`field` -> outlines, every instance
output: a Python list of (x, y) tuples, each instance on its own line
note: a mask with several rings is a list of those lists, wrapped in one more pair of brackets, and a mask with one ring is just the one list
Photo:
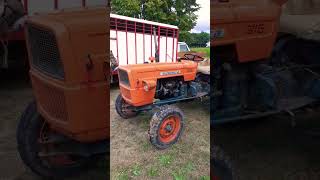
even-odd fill
[(191, 51), (194, 51), (204, 53), (206, 58), (210, 58), (210, 47), (206, 47), (202, 48), (191, 48)]
[(110, 109), (111, 117), (111, 175), (112, 179), (124, 180), (131, 179), (170, 179), (179, 180), (190, 179), (209, 180), (210, 154), (210, 143), (209, 110), (206, 100), (202, 102), (198, 101), (178, 104), (185, 114), (185, 130), (180, 141), (171, 148), (164, 150), (157, 150), (151, 145), (148, 139), (147, 133), (149, 126), (149, 121), (151, 117), (151, 113), (146, 113), (135, 118), (124, 120), (117, 115), (114, 108), (114, 103), (119, 91), (117, 87), (111, 88), (111, 105)]
[[(42, 179), (32, 173), (22, 162), (16, 148), (17, 147), (16, 140), (16, 130), (18, 119), (26, 106), (29, 102), (33, 100), (32, 90), (27, 79), (25, 74), (18, 73), (2, 74), (0, 72), (0, 160), (0, 180), (39, 180)], [(80, 176), (67, 179), (65, 180), (84, 180), (99, 179), (103, 180), (107, 179), (107, 168), (105, 159), (98, 163), (88, 172), (80, 172)]]

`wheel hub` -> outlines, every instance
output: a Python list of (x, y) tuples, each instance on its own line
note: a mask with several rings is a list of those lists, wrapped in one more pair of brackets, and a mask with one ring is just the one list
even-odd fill
[(166, 129), (166, 130), (169, 134), (173, 129), (171, 125), (172, 124), (168, 124), (165, 129)]
[(180, 131), (181, 126), (180, 121), (180, 117), (178, 116), (169, 116), (164, 120), (160, 126), (159, 133), (160, 136), (159, 137), (160, 140), (165, 143), (169, 143), (175, 139), (178, 135)]

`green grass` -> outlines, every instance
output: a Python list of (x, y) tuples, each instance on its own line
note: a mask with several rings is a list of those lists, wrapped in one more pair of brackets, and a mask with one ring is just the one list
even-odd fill
[[(157, 150), (149, 141), (147, 133), (149, 129), (150, 120), (152, 115), (150, 112), (143, 113), (131, 120), (125, 121), (118, 121), (121, 119), (116, 115), (114, 110), (111, 112), (114, 117), (112, 121), (113, 128), (111, 130), (116, 143), (111, 150), (114, 155), (110, 157), (111, 161), (111, 179), (121, 180), (156, 179), (165, 179), (186, 180), (190, 179), (207, 180), (209, 175), (209, 159), (210, 161), (209, 142), (210, 138), (209, 127), (208, 121), (198, 121), (198, 119), (207, 119), (209, 116), (209, 111), (204, 111), (201, 102), (195, 102), (191, 104), (187, 103), (176, 104), (181, 108), (185, 110), (186, 116), (186, 121), (189, 126), (186, 126), (184, 138), (179, 141), (176, 144), (165, 150)], [(119, 92), (116, 91), (110, 92), (114, 94), (114, 100)], [(196, 141), (201, 138), (203, 142)], [(120, 156), (123, 152), (124, 157)], [(197, 146), (202, 148), (193, 148)], [(205, 126), (208, 128), (202, 128)]]
[(159, 176), (159, 172), (158, 168), (154, 167), (151, 167), (148, 171), (148, 176), (153, 177)]
[(132, 175), (135, 176), (139, 176), (143, 173), (142, 172), (141, 166), (137, 165), (133, 166), (133, 168), (131, 170)]
[(199, 179), (202, 180), (210, 180), (210, 176), (203, 176)]
[(191, 51), (193, 51), (205, 53), (205, 57), (208, 58), (210, 58), (210, 47), (206, 47), (204, 48), (191, 48)]
[(159, 157), (159, 161), (162, 166), (167, 166), (171, 164), (173, 160), (173, 156), (169, 155), (162, 155), (160, 156)]
[(119, 180), (128, 180), (129, 178), (128, 171), (126, 170), (121, 170), (118, 174), (116, 179)]

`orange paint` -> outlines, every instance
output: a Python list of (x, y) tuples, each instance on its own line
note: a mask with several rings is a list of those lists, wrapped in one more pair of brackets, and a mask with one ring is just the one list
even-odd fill
[(126, 102), (134, 106), (141, 106), (145, 105), (152, 104), (154, 100), (156, 88), (150, 88), (147, 92), (144, 88), (144, 82), (148, 82), (152, 86), (156, 86), (155, 82), (159, 79), (174, 77), (181, 77), (185, 81), (190, 81), (194, 80), (196, 75), (198, 66), (197, 62), (189, 61), (183, 61), (182, 62), (170, 63), (159, 63), (139, 64), (133, 65), (119, 66), (119, 70), (127, 73), (128, 77), (129, 85), (121, 82), (121, 73), (119, 74), (120, 80), (119, 79), (120, 84), (120, 88), (122, 96)]
[(281, 12), (281, 7), (287, 0), (268, 0), (264, 1), (252, 0), (230, 0), (230, 2), (219, 2), (211, 3), (211, 23), (213, 38), (211, 39), (213, 47), (213, 54), (214, 52), (214, 47), (226, 45), (235, 45), (238, 59), (239, 62), (245, 62), (259, 60), (268, 57), (271, 53), (273, 45), (277, 36), (279, 23), (279, 19)]

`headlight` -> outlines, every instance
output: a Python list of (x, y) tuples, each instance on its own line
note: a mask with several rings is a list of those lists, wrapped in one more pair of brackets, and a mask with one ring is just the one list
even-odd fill
[(143, 87), (145, 91), (149, 91), (149, 89), (148, 84), (144, 83), (143, 86)]
[(156, 81), (154, 80), (143, 80), (142, 83), (143, 83), (143, 87), (145, 91), (148, 91), (156, 87)]

